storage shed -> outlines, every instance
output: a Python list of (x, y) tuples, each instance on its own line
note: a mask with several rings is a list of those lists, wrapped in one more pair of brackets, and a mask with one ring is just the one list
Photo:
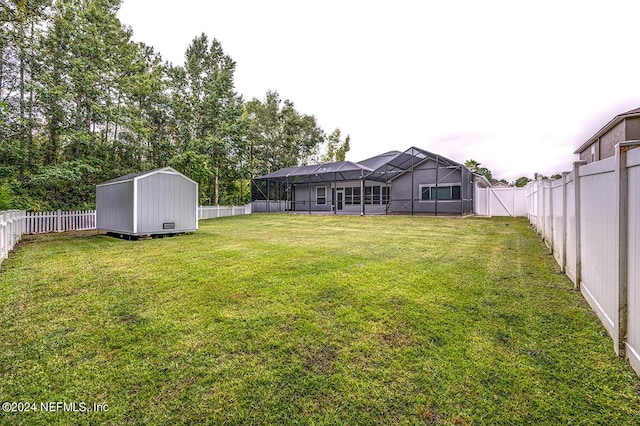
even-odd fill
[(198, 227), (198, 183), (169, 167), (123, 176), (96, 185), (96, 216), (97, 228), (111, 233), (129, 236), (172, 234), (196, 231)]

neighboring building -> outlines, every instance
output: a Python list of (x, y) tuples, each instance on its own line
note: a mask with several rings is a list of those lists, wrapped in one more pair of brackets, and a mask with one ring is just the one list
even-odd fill
[(465, 215), (474, 213), (474, 196), (476, 184), (483, 187), (491, 186), (485, 178), (474, 174), (462, 164), (418, 148), (413, 147), (403, 152), (393, 151), (355, 163), (347, 161), (315, 165), (285, 168), (255, 179), (252, 186), (253, 211), (290, 211), (365, 214), (387, 214), (391, 213)]
[(113, 234), (131, 237), (146, 235), (174, 234), (194, 231), (198, 229), (198, 184), (170, 167), (123, 176), (96, 185), (96, 218), (97, 228)]
[(580, 155), (580, 159), (589, 163), (614, 156), (615, 145), (621, 142), (632, 140), (640, 140), (640, 107), (618, 115), (614, 118), (573, 153)]

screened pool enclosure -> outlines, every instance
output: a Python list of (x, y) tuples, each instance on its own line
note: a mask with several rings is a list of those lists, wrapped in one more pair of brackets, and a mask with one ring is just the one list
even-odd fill
[(418, 148), (413, 147), (403, 152), (393, 151), (356, 163), (347, 161), (286, 168), (275, 171), (252, 181), (252, 203), (254, 212), (293, 212), (347, 214), (394, 214), (465, 215), (474, 213), (474, 185), (489, 186), (487, 180), (474, 174), (462, 164)]

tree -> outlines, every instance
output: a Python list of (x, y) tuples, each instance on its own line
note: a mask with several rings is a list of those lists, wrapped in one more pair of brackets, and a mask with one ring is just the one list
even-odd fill
[(518, 187), (523, 187), (527, 185), (531, 180), (530, 178), (526, 177), (522, 176), (524, 177), (520, 177), (514, 181), (513, 186)]
[(294, 104), (288, 100), (282, 102), (277, 92), (268, 91), (263, 101), (253, 99), (245, 105), (246, 115), (249, 121), (247, 140), (248, 169), (251, 176), (256, 177), (281, 168), (299, 165), (307, 162), (325, 140), (325, 133), (318, 125), (314, 116), (302, 114), (295, 110)]
[(493, 182), (494, 179), (490, 170), (484, 167), (481, 167), (481, 163), (478, 162), (472, 159), (468, 159), (470, 160), (465, 161), (464, 165), (472, 172), (480, 175), (485, 177), (489, 182)]
[(326, 150), (325, 154), (321, 157), (320, 162), (332, 162), (345, 161), (346, 155), (350, 148), (350, 137), (348, 134), (344, 140), (341, 139), (341, 132), (339, 128), (337, 128), (328, 136)]
[(243, 150), (244, 136), (246, 125), (243, 113), (243, 100), (234, 90), (235, 62), (224, 52), (220, 43), (214, 39), (209, 43), (207, 36), (202, 34), (192, 41), (185, 54), (185, 64), (181, 67), (171, 67), (169, 74), (171, 80), (172, 104), (177, 122), (177, 137), (184, 150), (190, 150), (208, 156), (212, 169), (212, 176), (207, 182), (200, 182), (201, 187), (208, 189), (209, 198), (218, 205), (222, 188), (230, 185), (240, 172), (237, 166), (237, 158)]

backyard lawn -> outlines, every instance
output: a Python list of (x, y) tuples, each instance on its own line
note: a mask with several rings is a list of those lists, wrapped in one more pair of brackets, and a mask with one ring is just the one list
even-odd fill
[(0, 423), (10, 424), (421, 424), (640, 424), (640, 380), (624, 360), (616, 357), (610, 337), (523, 218), (463, 219), (398, 216), (347, 217), (263, 214), (200, 221), (200, 231), (186, 236), (131, 242), (91, 233), (27, 236), (0, 269), (0, 402), (28, 402), (30, 412), (0, 412)]

